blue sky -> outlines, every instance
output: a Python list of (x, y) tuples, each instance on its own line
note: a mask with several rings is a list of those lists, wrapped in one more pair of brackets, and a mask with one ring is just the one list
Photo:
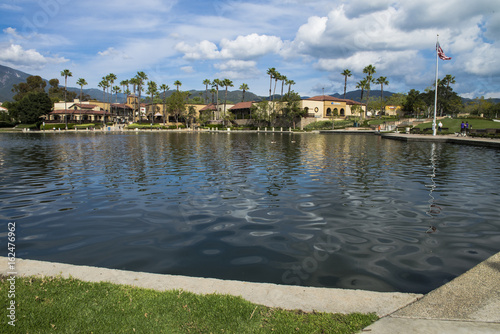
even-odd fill
[(414, 88), (422, 91), (433, 84), (435, 73), (435, 44), (438, 33), (441, 46), (452, 61), (439, 61), (439, 76), (451, 74), (457, 79), (453, 89), (465, 97), (500, 97), (500, 2), (488, 0), (445, 0), (397, 1), (391, 0), (313, 1), (307, 0), (229, 1), (170, 0), (115, 1), (23, 0), (10, 0), (0, 4), (0, 64), (49, 79), (60, 78), (60, 71), (67, 68), (74, 74), (68, 81), (68, 86), (75, 86), (77, 78), (85, 78), (89, 85), (84, 88), (96, 88), (102, 77), (110, 73), (116, 74), (119, 81), (133, 77), (139, 71), (144, 71), (150, 79), (173, 88), (174, 81), (181, 80), (183, 90), (204, 90), (203, 79), (232, 79), (236, 90), (242, 83), (248, 83), (251, 92), (264, 96), (269, 94), (269, 76), (265, 73), (270, 66), (296, 82), (293, 90), (308, 96), (343, 92), (344, 79), (340, 74), (346, 67), (354, 74), (348, 81), (348, 90), (354, 90), (356, 83), (363, 78), (362, 69), (372, 63), (377, 71), (374, 77), (385, 76), (390, 83), (384, 90), (403, 93)]

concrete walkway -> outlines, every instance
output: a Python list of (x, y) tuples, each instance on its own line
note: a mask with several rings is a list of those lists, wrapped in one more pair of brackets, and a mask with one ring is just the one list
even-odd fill
[[(158, 274), (110, 269), (31, 260), (16, 259), (17, 276), (55, 276), (60, 275), (65, 278), (72, 277), (85, 281), (94, 282), (104, 281), (119, 284), (123, 284), (162, 291), (166, 290), (179, 289), (199, 294), (219, 293), (240, 296), (249, 301), (266, 306), (287, 309), (299, 309), (305, 311), (315, 311), (333, 313), (350, 313), (354, 312), (369, 313), (375, 312), (380, 318), (390, 314), (415, 301), (423, 296), (418, 294), (373, 292), (369, 291), (320, 288), (246, 282), (205, 278)], [(7, 275), (7, 258), (0, 256), (0, 274)]]
[(422, 333), (429, 334), (484, 333), (500, 334), (500, 252), (475, 267), (441, 287), (429, 293), (417, 301), (376, 322), (363, 330), (372, 334), (401, 334)]
[(391, 133), (380, 133), (381, 137), (386, 139), (390, 139), (404, 141), (412, 142), (423, 141), (440, 142), (467, 145), (490, 147), (500, 148), (500, 139), (495, 139), (472, 137), (465, 137), (453, 135), (437, 135), (437, 136), (418, 134)]
[[(319, 288), (258, 283), (146, 273), (31, 260), (16, 259), (17, 276), (53, 276), (72, 277), (91, 282), (103, 281), (159, 290), (180, 289), (200, 294), (218, 293), (239, 296), (257, 304), (288, 309), (299, 309), (305, 311), (316, 311), (334, 313), (373, 312), (382, 318), (362, 331), (374, 334), (400, 334), (495, 333), (500, 333), (500, 252), (491, 257), (457, 278), (424, 296), (417, 294), (373, 292), (369, 291)], [(0, 257), (1, 274), (6, 275), (8, 262), (6, 257)]]

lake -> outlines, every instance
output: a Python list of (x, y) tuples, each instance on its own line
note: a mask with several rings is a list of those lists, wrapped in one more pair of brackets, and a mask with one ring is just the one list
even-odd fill
[(500, 250), (500, 151), (495, 149), (439, 143), (393, 141), (369, 134), (213, 133), (149, 132), (103, 133), (99, 132), (61, 133), (0, 133), (0, 219), (5, 227), (0, 235), (0, 248), (7, 249), (7, 222), (17, 222), (16, 257), (146, 272), (321, 287), (425, 293), (442, 285)]

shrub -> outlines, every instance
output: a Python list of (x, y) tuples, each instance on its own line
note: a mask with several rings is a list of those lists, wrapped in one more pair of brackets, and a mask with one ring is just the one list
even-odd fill
[(14, 127), (15, 125), (15, 123), (3, 121), (0, 121), (0, 128), (10, 127)]

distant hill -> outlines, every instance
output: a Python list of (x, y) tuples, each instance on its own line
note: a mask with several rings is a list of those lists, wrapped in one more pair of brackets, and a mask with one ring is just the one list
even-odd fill
[[(0, 102), (12, 101), (15, 94), (12, 90), (14, 84), (18, 84), (26, 81), (27, 78), (32, 75), (6, 66), (0, 65)], [(93, 99), (102, 100), (103, 96), (103, 91), (95, 88), (91, 88), (89, 89), (83, 89), (83, 93), (89, 95)], [(68, 91), (75, 91), (79, 97), (80, 91), (80, 87), (68, 87)], [(125, 98), (124, 94), (118, 94), (118, 98), (119, 102), (124, 102)], [(47, 82), (46, 90), (48, 93), (48, 89), (50, 86), (47, 79), (43, 78), (43, 80)], [(57, 78), (64, 83), (64, 78)], [(115, 101), (115, 97), (113, 94), (113, 102)], [(106, 95), (107, 98), (110, 95)]]
[(6, 66), (0, 65), (0, 102), (11, 101), (15, 94), (11, 91), (14, 84), (18, 84), (22, 82), (26, 82), (26, 79), (31, 75), (21, 71), (16, 70)]
[[(13, 101), (14, 92), (12, 92), (13, 85), (25, 82), (28, 77), (32, 75), (6, 66), (0, 65), (0, 102)], [(242, 90), (236, 90), (234, 91), (228, 91), (227, 98), (228, 103), (237, 103), (242, 101)], [(103, 91), (95, 88), (84, 89), (83, 93), (90, 96), (93, 100), (103, 100)], [(259, 96), (247, 91), (245, 94), (245, 101), (255, 101), (268, 100), (268, 96)], [(346, 98), (356, 101), (360, 101), (361, 95), (361, 90), (346, 92)], [(189, 90), (191, 99), (197, 96), (201, 97), (204, 102), (205, 98), (205, 90)], [(370, 97), (380, 97), (380, 90), (370, 90)], [(121, 103), (125, 102), (126, 98), (125, 94), (119, 92), (118, 97), (118, 102)], [(68, 91), (76, 92), (78, 97), (80, 93), (80, 87), (68, 87)], [(224, 100), (225, 89), (219, 89), (219, 96), (220, 102)], [(395, 93), (384, 90), (384, 97), (387, 98)], [(329, 95), (338, 98), (343, 98), (343, 94), (337, 93)], [(461, 98), (464, 103), (473, 102), (473, 99)], [(495, 103), (500, 103), (500, 99), (496, 98), (490, 100)], [(208, 94), (208, 102), (211, 103), (212, 99), (210, 91)], [(166, 93), (168, 98), (175, 90), (171, 90)], [(114, 94), (111, 99), (113, 103), (117, 100)], [(142, 92), (141, 98), (148, 98), (146, 94)], [(60, 83), (64, 83), (64, 78), (58, 78)], [(48, 80), (44, 79), (47, 83), (46, 91), (49, 87)], [(275, 99), (279, 99), (280, 95), (274, 95)], [(106, 94), (106, 99), (109, 99), (109, 94)], [(163, 92), (159, 95), (163, 98)], [(308, 96), (302, 96), (302, 98), (308, 98)], [(366, 95), (363, 96), (364, 101)]]
[[(361, 101), (361, 90), (354, 90), (356, 91), (351, 91), (346, 93), (346, 99), (348, 99), (356, 101)], [(378, 90), (370, 90), (370, 97), (380, 97), (382, 91)], [(393, 92), (383, 90), (383, 94), (384, 98), (387, 98), (394, 94)], [(343, 94), (336, 93), (329, 95), (338, 98), (344, 98)], [(365, 90), (363, 97), (363, 102), (366, 101), (366, 94), (367, 92)]]

